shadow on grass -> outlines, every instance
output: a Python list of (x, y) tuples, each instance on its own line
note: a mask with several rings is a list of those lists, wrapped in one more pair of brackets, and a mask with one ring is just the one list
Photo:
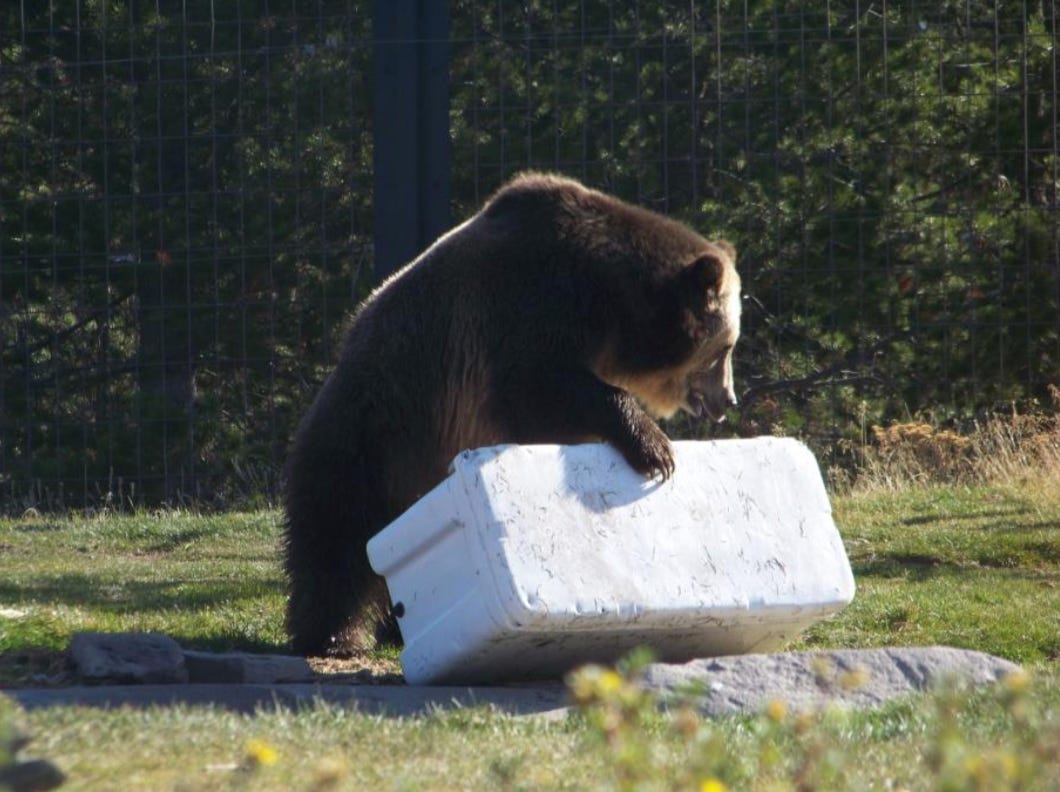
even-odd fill
[[(1041, 562), (1060, 566), (1060, 541), (1043, 540), (1029, 543), (1022, 545), (1023, 549), (1036, 560)], [(1060, 528), (1060, 523), (1054, 527)]]
[(162, 536), (157, 540), (148, 545), (144, 550), (154, 553), (165, 553), (180, 549), (187, 545), (191, 545), (201, 540), (209, 538), (215, 538), (219, 532), (216, 528), (193, 528), (177, 531), (171, 534)]
[(1054, 520), (1050, 521), (1046, 521), (1013, 525), (991, 525), (981, 526), (980, 530), (989, 531), (993, 531), (1001, 533), (1019, 533), (1043, 531), (1056, 531), (1060, 532), (1060, 520)]
[(15, 583), (0, 579), (0, 601), (15, 602), (30, 600), (36, 602), (97, 609), (107, 613), (127, 613), (172, 610), (189, 610), (259, 599), (268, 590), (279, 591), (283, 584), (279, 578), (248, 582), (213, 579), (148, 581), (136, 580), (117, 582), (79, 573), (38, 576), (30, 583)]
[(35, 522), (25, 523), (21, 522), (13, 525), (12, 530), (19, 533), (44, 533), (61, 531), (69, 527), (61, 522), (48, 523), (50, 522)]
[(1011, 518), (1030, 513), (1030, 509), (1025, 507), (1003, 509), (987, 512), (974, 512), (957, 514), (951, 513), (933, 513), (904, 518), (900, 522), (906, 526), (929, 525), (944, 522), (967, 521)]
[(1014, 579), (1040, 581), (1049, 577), (1051, 573), (1027, 567), (1028, 558), (1035, 557), (1045, 563), (1057, 563), (1060, 549), (1044, 541), (1033, 546), (1034, 554), (1030, 553), (1031, 547), (1024, 547), (1019, 557), (1003, 556), (987, 556), (958, 561), (938, 557), (927, 554), (909, 553), (882, 554), (865, 561), (852, 561), (852, 571), (856, 577), (870, 577), (890, 579), (904, 578), (914, 582), (920, 582), (944, 576), (957, 577), (969, 577), (987, 571)]
[(287, 642), (275, 642), (228, 631), (198, 632), (192, 635), (179, 631), (167, 630), (166, 635), (175, 640), (183, 649), (213, 652), (244, 652), (254, 654), (295, 654)]
[(868, 562), (852, 563), (852, 568), (855, 578), (868, 577), (891, 579), (902, 578), (917, 582), (928, 580), (944, 574), (969, 574), (975, 569), (959, 565), (926, 555), (908, 554), (897, 554), (888, 556), (878, 557)]
[[(128, 582), (116, 587), (79, 574), (66, 574), (35, 581), (32, 585), (16, 585), (0, 580), (0, 602), (33, 602), (45, 606), (45, 610), (8, 623), (5, 640), (0, 641), (0, 656), (11, 650), (23, 651), (36, 648), (55, 651), (63, 647), (71, 630), (70, 622), (45, 613), (48, 606), (65, 605), (83, 609), (88, 615), (74, 630), (120, 630), (109, 617), (122, 616), (134, 622), (140, 617), (151, 626), (141, 629), (162, 632), (176, 640), (183, 648), (210, 651), (235, 651), (288, 654), (290, 650), (285, 641), (270, 640), (261, 636), (281, 629), (282, 615), (277, 611), (274, 626), (262, 625), (261, 601), (264, 594), (280, 590), (280, 585), (259, 587), (256, 583), (249, 592), (246, 585), (213, 581), (203, 583), (192, 591), (184, 581)], [(209, 619), (194, 619), (195, 610), (214, 610)], [(222, 623), (218, 623), (216, 609), (231, 608), (231, 617), (226, 613)], [(166, 611), (182, 613), (167, 624)], [(185, 614), (193, 615), (191, 627)]]

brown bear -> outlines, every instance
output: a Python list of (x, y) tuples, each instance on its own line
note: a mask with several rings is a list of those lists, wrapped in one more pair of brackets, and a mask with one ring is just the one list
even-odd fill
[(461, 450), (503, 443), (572, 443), (605, 440), (618, 449), (635, 469), (648, 476), (668, 477), (675, 467), (670, 441), (648, 414), (666, 418), (679, 409), (721, 420), (734, 399), (731, 354), (739, 333), (740, 283), (729, 242), (708, 241), (682, 224), (554, 175), (530, 173), (518, 176), (493, 195), (478, 214), (441, 237), (419, 257), (388, 279), (360, 306), (348, 330), (339, 362), (296, 431), (285, 472), (285, 564), (290, 586), (287, 625), (295, 651), (306, 655), (348, 649), (363, 639), (358, 627), (377, 617), (376, 639), (399, 639), (382, 580), (370, 570), (366, 541), (445, 477), (449, 463)]

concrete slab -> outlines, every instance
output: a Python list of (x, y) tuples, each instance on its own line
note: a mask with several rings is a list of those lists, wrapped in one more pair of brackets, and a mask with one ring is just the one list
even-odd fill
[(411, 686), (284, 684), (265, 685), (243, 684), (186, 684), (182, 685), (133, 685), (16, 690), (2, 691), (28, 710), (58, 706), (76, 706), (107, 709), (123, 707), (138, 708), (177, 706), (205, 706), (250, 714), (261, 710), (294, 709), (321, 704), (353, 708), (362, 713), (402, 717), (425, 715), (435, 711), (489, 705), (512, 715), (563, 715), (567, 706), (565, 688), (558, 684), (528, 688), (415, 687)]
[[(698, 660), (685, 664), (652, 664), (645, 672), (643, 684), (658, 695), (664, 704), (691, 696), (705, 714), (712, 716), (760, 712), (771, 699), (781, 699), (792, 709), (813, 708), (832, 702), (851, 707), (874, 707), (891, 700), (920, 693), (950, 679), (972, 686), (989, 685), (1020, 669), (1017, 664), (986, 654), (944, 646), (745, 655)], [(81, 706), (94, 708), (175, 706), (206, 706), (247, 713), (275, 709), (296, 709), (321, 703), (395, 717), (407, 717), (486, 704), (511, 715), (563, 717), (569, 704), (564, 687), (558, 683), (502, 687), (300, 684), (204, 684), (128, 685), (12, 690), (1, 691), (27, 709), (60, 706)]]
[(312, 682), (315, 676), (304, 657), (283, 655), (260, 655), (245, 653), (220, 653), (184, 651), (184, 659), (189, 683), (272, 684), (303, 682)]

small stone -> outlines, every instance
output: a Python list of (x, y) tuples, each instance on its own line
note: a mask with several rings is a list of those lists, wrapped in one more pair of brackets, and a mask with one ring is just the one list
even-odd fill
[(174, 640), (162, 634), (150, 633), (113, 634), (84, 632), (75, 634), (71, 640), (70, 653), (77, 674), (85, 684), (173, 684), (186, 683), (188, 679), (183, 650)]

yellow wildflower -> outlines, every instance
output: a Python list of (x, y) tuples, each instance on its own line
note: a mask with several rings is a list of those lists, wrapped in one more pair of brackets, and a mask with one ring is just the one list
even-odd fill
[(590, 703), (597, 698), (599, 689), (599, 680), (604, 672), (603, 667), (595, 664), (588, 664), (573, 672), (568, 678), (568, 686), (572, 697), (576, 703), (583, 705)]
[(599, 692), (603, 697), (614, 693), (621, 689), (623, 685), (623, 680), (620, 674), (613, 670), (605, 670), (598, 678), (597, 683)]
[(1020, 767), (1018, 759), (1012, 752), (1007, 751), (1003, 751), (996, 757), (1002, 774), (1006, 780), (1012, 780), (1017, 778)]
[(868, 682), (870, 675), (868, 671), (865, 667), (859, 665), (852, 669), (844, 672), (839, 677), (839, 684), (842, 689), (846, 691), (853, 691), (863, 689)]
[(589, 664), (575, 671), (568, 679), (568, 687), (575, 702), (583, 705), (591, 702), (611, 700), (627, 691), (627, 685), (622, 675), (615, 671), (595, 664)]
[(776, 723), (783, 721), (787, 714), (788, 710), (786, 703), (778, 699), (773, 699), (768, 704), (766, 708), (766, 714), (769, 719)]
[(275, 764), (278, 760), (278, 753), (272, 746), (263, 740), (257, 739), (252, 739), (247, 742), (245, 753), (245, 757), (247, 764), (253, 767), (260, 766), (270, 766)]
[(1030, 676), (1026, 671), (1018, 670), (1006, 675), (1003, 681), (1005, 686), (1009, 692), (1018, 694), (1026, 691), (1030, 682)]

